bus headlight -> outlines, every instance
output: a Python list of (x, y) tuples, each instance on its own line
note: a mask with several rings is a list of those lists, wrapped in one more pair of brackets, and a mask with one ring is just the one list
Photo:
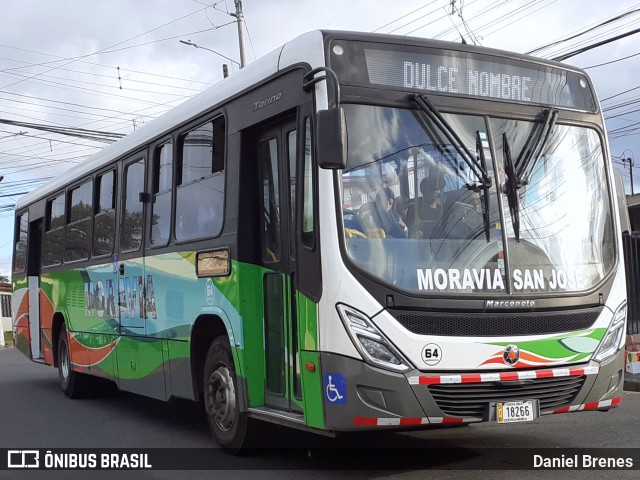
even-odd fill
[(340, 317), (353, 343), (366, 362), (375, 366), (399, 372), (409, 371), (412, 368), (409, 363), (382, 333), (371, 321), (365, 314), (345, 305), (339, 304), (336, 307)]
[(612, 321), (594, 357), (595, 360), (601, 362), (609, 358), (619, 351), (622, 347), (624, 342), (624, 331), (627, 309), (627, 303), (623, 302), (618, 308), (615, 313)]

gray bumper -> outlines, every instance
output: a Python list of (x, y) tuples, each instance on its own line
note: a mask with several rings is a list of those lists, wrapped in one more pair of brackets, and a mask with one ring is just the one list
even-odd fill
[[(427, 428), (434, 425), (466, 423), (495, 420), (495, 411), (491, 408), (482, 408), (482, 412), (474, 415), (460, 415), (441, 409), (433, 396), (428, 384), (416, 384), (413, 380), (425, 374), (416, 370), (401, 374), (372, 367), (360, 360), (329, 353), (321, 353), (320, 358), (323, 381), (323, 398), (326, 429), (334, 431), (351, 431), (376, 429)], [(623, 380), (624, 356), (617, 355), (601, 366), (594, 363), (589, 368), (598, 368), (598, 374), (584, 375), (579, 388), (576, 388), (569, 403), (545, 404), (540, 414), (564, 413), (587, 410), (606, 410), (619, 404)], [(490, 393), (491, 399), (485, 401), (477, 400), (478, 404), (487, 405), (497, 400), (501, 401), (513, 399), (509, 395), (501, 394), (497, 388), (495, 393)], [(492, 383), (473, 384), (479, 391), (492, 392)], [(475, 398), (472, 388), (465, 398), (460, 397), (460, 403)], [(457, 391), (453, 388), (451, 400), (454, 405), (458, 402)], [(518, 382), (495, 382), (514, 386), (518, 388)], [(521, 382), (525, 391), (527, 382)], [(569, 368), (581, 369), (580, 365)], [(527, 398), (536, 398), (533, 393)]]

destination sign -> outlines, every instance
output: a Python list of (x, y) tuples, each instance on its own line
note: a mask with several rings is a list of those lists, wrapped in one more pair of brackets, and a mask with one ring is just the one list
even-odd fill
[(474, 55), (470, 53), (442, 51), (442, 54), (434, 54), (412, 53), (364, 48), (364, 53), (366, 61), (369, 83), (440, 94), (449, 94), (518, 102), (553, 105), (595, 111), (595, 100), (585, 77), (579, 73), (543, 65), (494, 57)]
[(335, 70), (342, 84), (384, 87), (429, 94), (461, 96), (518, 103), (555, 106), (595, 112), (597, 108), (597, 103), (587, 77), (582, 73), (533, 61), (521, 60), (495, 54), (486, 54), (455, 49), (439, 48), (373, 42), (333, 40), (330, 59), (331, 68)]

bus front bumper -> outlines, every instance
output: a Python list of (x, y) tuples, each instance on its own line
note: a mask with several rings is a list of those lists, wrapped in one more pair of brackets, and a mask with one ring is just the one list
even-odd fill
[(624, 357), (619, 353), (603, 364), (594, 363), (530, 370), (513, 369), (495, 372), (443, 373), (427, 373), (414, 370), (401, 374), (373, 367), (360, 360), (329, 353), (321, 353), (323, 399), (325, 414), (325, 428), (334, 431), (350, 431), (378, 429), (425, 428), (432, 426), (496, 421), (496, 402), (520, 400), (534, 400), (539, 415), (591, 410), (607, 410), (619, 405), (624, 377)]

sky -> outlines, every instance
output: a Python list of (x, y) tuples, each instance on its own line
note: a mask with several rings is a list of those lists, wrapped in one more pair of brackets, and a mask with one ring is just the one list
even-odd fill
[[(54, 176), (76, 166), (107, 145), (105, 136), (125, 135), (222, 79), (222, 63), (228, 63), (231, 74), (239, 68), (229, 59), (239, 62), (238, 29), (232, 14), (235, 10), (234, 0), (116, 0), (102, 1), (70, 0), (27, 0), (5, 3), (0, 22), (0, 176), (5, 177), (0, 183), (0, 274), (9, 275), (13, 245), (13, 206), (18, 198)], [(247, 64), (303, 33), (315, 29), (334, 29), (397, 34), (459, 42), (462, 36), (470, 43), (524, 53), (582, 32), (610, 19), (612, 23), (540, 51), (536, 55), (549, 58), (640, 28), (640, 2), (629, 0), (590, 1), (570, 0), (406, 0), (397, 3), (385, 0), (244, 0), (242, 4), (245, 23), (244, 35)], [(640, 127), (640, 78), (640, 36), (640, 32), (570, 58), (565, 62), (588, 70), (603, 105), (614, 166), (624, 171), (627, 193), (631, 192), (629, 164), (620, 159), (639, 157), (633, 177), (640, 176)], [(50, 132), (56, 128), (93, 130), (107, 134), (72, 136)], [(634, 179), (634, 192), (640, 192), (640, 178)], [(193, 42), (203, 48), (186, 45), (179, 40)]]

